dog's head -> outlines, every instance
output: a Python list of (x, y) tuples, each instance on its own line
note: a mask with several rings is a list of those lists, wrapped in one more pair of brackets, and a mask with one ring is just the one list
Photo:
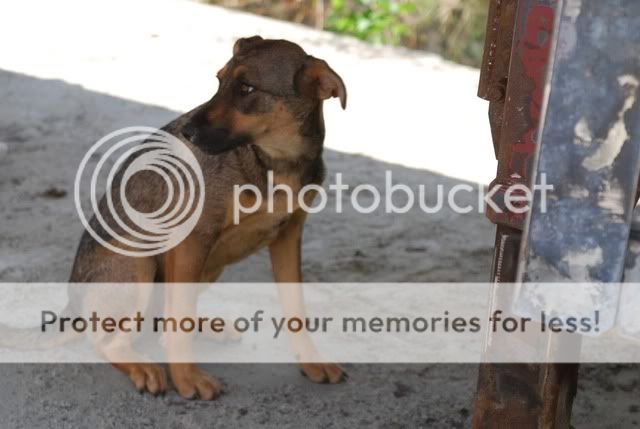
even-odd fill
[(304, 149), (305, 136), (312, 136), (321, 142), (324, 135), (322, 115), (322, 101), (332, 97), (339, 98), (342, 108), (346, 107), (346, 89), (340, 76), (332, 70), (326, 62), (306, 54), (300, 46), (286, 40), (267, 40), (255, 36), (238, 40), (234, 45), (232, 58), (217, 74), (220, 87), (212, 99), (196, 110), (182, 132), (185, 137), (202, 148), (214, 152), (222, 152), (248, 142), (258, 145), (271, 156), (278, 158), (296, 158)]

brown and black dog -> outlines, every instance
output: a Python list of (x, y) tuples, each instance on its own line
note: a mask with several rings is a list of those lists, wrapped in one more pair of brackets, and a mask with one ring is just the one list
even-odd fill
[[(232, 59), (218, 72), (219, 88), (211, 100), (178, 118), (163, 128), (186, 143), (195, 155), (203, 171), (205, 186), (204, 210), (193, 232), (176, 247), (158, 256), (142, 258), (128, 257), (106, 250), (86, 232), (80, 242), (71, 277), (71, 282), (111, 283), (116, 282), (142, 282), (190, 283), (215, 281), (226, 266), (268, 246), (270, 253), (274, 278), (277, 283), (301, 283), (301, 238), (306, 213), (297, 207), (290, 213), (283, 201), (275, 201), (273, 214), (265, 208), (241, 217), (239, 224), (232, 223), (233, 185), (252, 184), (266, 192), (267, 171), (273, 171), (275, 184), (287, 184), (295, 191), (308, 184), (320, 184), (325, 176), (322, 156), (324, 135), (323, 100), (336, 96), (344, 109), (346, 102), (346, 90), (342, 79), (323, 61), (306, 54), (299, 45), (283, 40), (267, 40), (255, 35), (235, 42)], [(176, 362), (172, 353), (180, 353), (179, 362), (191, 346), (189, 337), (167, 336), (166, 341), (169, 375), (177, 391), (185, 398), (213, 399), (221, 392), (220, 383), (193, 364)], [(121, 347), (116, 351), (103, 349), (103, 354), (131, 379), (137, 388), (155, 394), (167, 390), (167, 380), (163, 368), (153, 363), (123, 363), (123, 353), (134, 353)], [(163, 200), (166, 184), (156, 175), (139, 174), (132, 177), (126, 188), (127, 198), (141, 209), (154, 210)], [(291, 338), (293, 350), (300, 355), (302, 372), (312, 381), (337, 383), (343, 379), (343, 370), (335, 364), (304, 363), (306, 355), (317, 352), (307, 335), (296, 335)], [(186, 288), (168, 288), (165, 297), (165, 314), (196, 314), (197, 291)], [(301, 286), (279, 285), (279, 293), (285, 316), (304, 315)], [(101, 229), (101, 234), (109, 241), (109, 234)], [(101, 227), (93, 220), (92, 224), (98, 231)], [(251, 199), (251, 194), (240, 197)]]

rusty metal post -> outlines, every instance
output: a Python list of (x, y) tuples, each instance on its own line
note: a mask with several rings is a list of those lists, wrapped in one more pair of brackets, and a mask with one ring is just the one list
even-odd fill
[(503, 198), (506, 188), (517, 183), (529, 185), (539, 120), (557, 0), (493, 0), (491, 4), (478, 95), (489, 101), (489, 117), (498, 165), (497, 177), (490, 186), (500, 185), (501, 189), (494, 199), (502, 211), (498, 213), (487, 207), (487, 217), (499, 227), (496, 238), (497, 250), (494, 261), (493, 280), (497, 282), (514, 282), (515, 270), (519, 245), (519, 235), (525, 220), (525, 214), (511, 213), (504, 204)]
[[(509, 212), (503, 202), (504, 190), (514, 183), (529, 185), (540, 118), (545, 80), (557, 4), (557, 0), (492, 0), (491, 5), (478, 95), (490, 101), (489, 116), (498, 166), (497, 176), (491, 186), (498, 185), (502, 188), (495, 199), (503, 212), (487, 211), (488, 218), (497, 225), (492, 277), (494, 284), (494, 296), (509, 298), (509, 294), (498, 290), (502, 283), (513, 283), (516, 279), (522, 230), (526, 216)], [(509, 428), (568, 427), (572, 399), (575, 394), (577, 378), (577, 365), (484, 364), (480, 365), (473, 422), (474, 428)], [(504, 309), (507, 303), (497, 303)]]
[[(628, 276), (635, 275), (635, 264), (629, 264), (627, 245), (640, 167), (640, 3), (635, 0), (569, 0), (551, 1), (520, 0), (517, 9), (506, 96), (498, 145), (499, 170), (495, 184), (531, 183), (531, 150), (535, 145), (535, 135), (540, 131), (536, 175), (544, 173), (555, 188), (543, 204), (537, 194), (528, 222), (522, 256), (517, 257), (523, 220), (511, 214), (489, 213), (490, 219), (498, 224), (494, 270), (495, 291), (501, 288), (500, 282), (517, 280), (523, 282), (519, 289), (535, 290), (537, 282), (579, 281), (600, 283), (599, 296), (591, 297), (599, 302), (618, 296), (626, 259)], [(474, 428), (569, 428), (572, 402), (576, 392), (578, 364), (510, 365), (488, 365), (481, 366), (474, 415)], [(553, 64), (548, 83), (549, 90), (543, 129), (540, 124), (542, 94), (535, 70), (543, 71), (548, 64)], [(570, 334), (558, 341), (549, 339), (543, 350), (579, 350), (579, 336)], [(518, 311), (531, 306), (530, 294), (522, 294), (514, 302)], [(501, 291), (504, 301), (500, 305), (510, 309), (511, 297)], [(548, 25), (554, 9), (557, 18), (555, 27)], [(631, 258), (640, 253), (631, 241)], [(524, 40), (525, 50), (518, 50)]]

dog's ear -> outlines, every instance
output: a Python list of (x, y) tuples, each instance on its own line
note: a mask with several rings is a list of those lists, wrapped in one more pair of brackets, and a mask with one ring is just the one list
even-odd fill
[(302, 95), (323, 100), (333, 97), (338, 97), (340, 101), (342, 108), (346, 108), (347, 95), (344, 83), (340, 76), (330, 68), (328, 64), (323, 60), (308, 56), (304, 64), (295, 76), (295, 85), (298, 92)]
[(241, 38), (236, 41), (233, 47), (233, 55), (236, 55), (241, 52), (245, 50), (250, 46), (255, 43), (264, 39), (260, 36), (256, 35), (251, 37), (245, 38)]

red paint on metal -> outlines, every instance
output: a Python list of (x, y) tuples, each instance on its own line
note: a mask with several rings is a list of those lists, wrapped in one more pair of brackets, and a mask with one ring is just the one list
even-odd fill
[(534, 86), (530, 99), (528, 109), (532, 126), (524, 134), (521, 141), (515, 141), (512, 148), (512, 157), (509, 163), (510, 173), (521, 175), (523, 183), (528, 183), (531, 173), (531, 167), (535, 151), (537, 134), (543, 100), (546, 71), (550, 53), (554, 18), (554, 9), (548, 6), (536, 5), (530, 12), (526, 23), (524, 36), (518, 47), (522, 59), (523, 71)]

